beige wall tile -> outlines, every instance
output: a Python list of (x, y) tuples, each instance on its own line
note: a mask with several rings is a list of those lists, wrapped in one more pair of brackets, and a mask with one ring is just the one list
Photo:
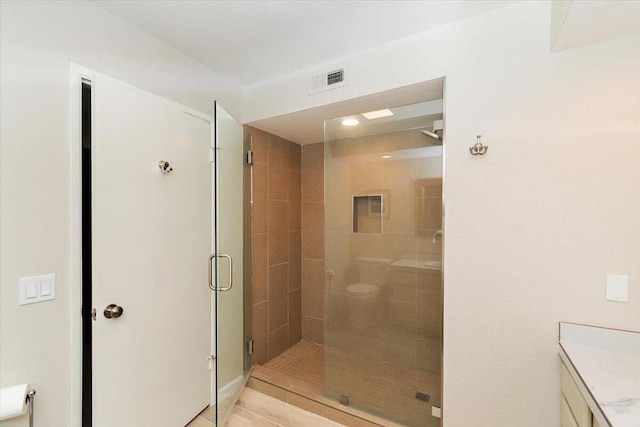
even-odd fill
[(288, 207), (286, 201), (268, 201), (268, 230), (269, 264), (273, 265), (287, 262), (288, 258), (288, 223), (287, 216)]
[(402, 254), (410, 254), (414, 257), (417, 250), (417, 246), (415, 233), (407, 232), (399, 232), (395, 233), (389, 232), (383, 234), (384, 258), (390, 259), (392, 262), (401, 258), (402, 258)]
[(416, 319), (417, 315), (416, 310), (416, 302), (408, 303), (397, 301), (390, 301), (390, 306), (391, 322), (399, 326), (416, 327)]
[(416, 364), (417, 368), (433, 373), (440, 374), (441, 370), (441, 355), (442, 351), (440, 342), (435, 342), (418, 339), (417, 341), (417, 355)]
[(392, 270), (390, 273), (390, 282), (387, 291), (388, 297), (393, 300), (405, 302), (415, 302), (417, 297), (417, 274), (401, 271), (396, 271)]
[(300, 288), (302, 283), (302, 267), (301, 244), (301, 231), (289, 231), (289, 238), (289, 291)]
[[(269, 332), (282, 328), (292, 315), (295, 322), (292, 326), (292, 342), (300, 340), (302, 325), (301, 315), (302, 253), (302, 175), (302, 146), (251, 127), (245, 127), (252, 136), (254, 157), (253, 176), (253, 186), (254, 198), (252, 223), (254, 234), (253, 253), (253, 273), (252, 296), (255, 307), (263, 309), (265, 313), (254, 313), (254, 319), (260, 319), (265, 315), (264, 328)], [(256, 358), (264, 361), (268, 359), (268, 337), (264, 336), (264, 355)], [(297, 305), (289, 307), (290, 300)], [(288, 290), (298, 290), (290, 295)], [(287, 331), (286, 345), (289, 340)], [(260, 302), (266, 303), (257, 307)]]
[(270, 135), (269, 140), (269, 145), (268, 149), (269, 155), (269, 160), (268, 164), (270, 169), (285, 172), (289, 170), (289, 142), (281, 138), (274, 135)]
[(269, 360), (285, 351), (289, 347), (288, 330), (288, 324), (286, 324), (270, 332), (269, 333)]
[(264, 302), (253, 306), (253, 311), (252, 322), (254, 346), (253, 365), (265, 363), (268, 359), (268, 302)]
[(288, 204), (289, 212), (289, 230), (301, 230), (301, 174), (294, 172), (288, 172), (288, 194), (289, 206)]
[(326, 211), (325, 226), (327, 231), (346, 231), (351, 232), (353, 228), (352, 220), (353, 198), (348, 184), (349, 180), (349, 169), (346, 167), (334, 167), (332, 170), (327, 172), (326, 181), (327, 189), (331, 189), (325, 192), (325, 201)]
[(346, 324), (348, 313), (348, 309), (344, 291), (338, 293), (334, 292), (325, 292), (325, 314), (324, 318), (332, 325), (342, 325)]
[(253, 251), (252, 258), (253, 277), (252, 278), (252, 299), (254, 304), (256, 304), (267, 300), (268, 296), (268, 238), (267, 233), (253, 234), (252, 251)]
[(269, 166), (269, 200), (280, 200), (284, 201), (288, 200), (288, 182), (289, 178), (288, 173), (286, 170), (277, 169)]
[(351, 266), (350, 253), (350, 232), (325, 232), (325, 240), (329, 243), (326, 247), (325, 258), (325, 271), (331, 270), (336, 274), (330, 281), (329, 285), (331, 292), (344, 293), (346, 286), (353, 283), (349, 274), (349, 270)]
[(351, 236), (351, 245), (350, 243), (352, 261), (355, 263), (358, 257), (367, 257), (382, 258), (384, 255), (384, 246), (383, 244), (384, 238), (382, 234), (363, 234), (353, 233)]
[(303, 226), (302, 235), (302, 258), (321, 260), (324, 259), (324, 204), (321, 202), (303, 202), (302, 207), (302, 222)]
[(269, 267), (269, 298), (268, 302), (269, 310), (269, 330), (270, 332), (278, 328), (287, 323), (288, 319), (288, 267), (287, 263), (281, 264)]
[(324, 262), (316, 260), (303, 259), (302, 266), (302, 310), (303, 316), (313, 317), (319, 319), (324, 319)]
[(301, 301), (301, 289), (299, 288), (289, 292), (289, 346), (294, 345), (300, 341), (302, 337), (302, 324)]
[(303, 339), (308, 341), (317, 343), (322, 344), (324, 343), (324, 323), (321, 319), (317, 319), (309, 317), (304, 317), (303, 314), (302, 329), (302, 333)]
[(253, 206), (252, 211), (253, 233), (267, 233), (268, 215), (268, 168), (264, 165), (253, 164)]
[(440, 291), (428, 290), (419, 290), (417, 294), (417, 327), (430, 337), (439, 337), (442, 329), (442, 299)]
[(383, 173), (382, 162), (363, 162), (361, 163), (352, 163), (350, 167), (350, 188), (353, 195), (361, 195), (379, 191), (384, 189), (383, 182)]
[(302, 146), (302, 201), (323, 201), (324, 197), (324, 143), (313, 144)]
[(301, 173), (302, 153), (302, 149), (301, 145), (291, 142), (290, 141), (288, 147), (289, 155), (288, 170), (297, 173)]

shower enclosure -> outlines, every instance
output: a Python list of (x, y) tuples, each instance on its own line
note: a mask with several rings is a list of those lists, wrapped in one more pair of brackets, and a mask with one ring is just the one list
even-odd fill
[(325, 167), (324, 200), (324, 367), (323, 388), (325, 396), (349, 406), (403, 425), (414, 426), (439, 426), (441, 398), (442, 310), (442, 182), (443, 160), (442, 133), (442, 99), (388, 109), (377, 114), (360, 114), (325, 121), (324, 163)]

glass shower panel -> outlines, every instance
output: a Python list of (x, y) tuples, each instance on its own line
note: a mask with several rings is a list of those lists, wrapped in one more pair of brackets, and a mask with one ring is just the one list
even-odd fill
[(354, 116), (361, 124), (348, 128), (342, 125), (343, 118), (325, 121), (325, 314), (324, 392), (326, 396), (349, 406), (403, 425), (412, 426), (440, 426), (440, 419), (432, 416), (432, 408), (441, 406), (442, 302), (442, 240), (439, 232), (442, 228), (442, 137), (436, 139), (420, 130), (434, 131), (434, 123), (442, 119), (442, 100), (392, 108), (394, 117), (370, 120), (360, 115)]
[(215, 191), (214, 204), (214, 223), (215, 237), (214, 241), (213, 276), (215, 307), (215, 385), (216, 425), (223, 425), (249, 375), (251, 364), (251, 356), (247, 351), (247, 343), (251, 335), (251, 319), (250, 315), (251, 287), (244, 284), (251, 283), (251, 241), (250, 206), (251, 168), (244, 160), (244, 154), (249, 147), (250, 141), (243, 137), (243, 127), (216, 102), (214, 108), (215, 167), (214, 182)]

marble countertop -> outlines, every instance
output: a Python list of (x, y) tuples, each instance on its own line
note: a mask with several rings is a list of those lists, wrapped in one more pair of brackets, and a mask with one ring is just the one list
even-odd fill
[(615, 330), (560, 322), (560, 355), (595, 417), (602, 426), (621, 427), (640, 427), (640, 333)]
[(438, 260), (412, 259), (413, 258), (402, 258), (390, 264), (391, 267), (402, 268), (418, 269), (435, 270), (440, 270), (441, 268), (442, 262)]

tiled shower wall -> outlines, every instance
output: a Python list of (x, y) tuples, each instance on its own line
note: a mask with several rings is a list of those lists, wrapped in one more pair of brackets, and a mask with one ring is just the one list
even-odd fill
[(302, 289), (302, 337), (307, 341), (318, 343), (324, 343), (324, 289), (325, 285), (324, 274), (324, 143), (319, 143), (302, 146)]
[[(439, 376), (442, 334), (442, 299), (440, 270), (391, 266), (387, 283), (380, 292), (375, 325), (365, 331), (349, 327), (349, 309), (345, 296), (347, 285), (360, 281), (357, 261), (359, 257), (387, 259), (392, 263), (401, 259), (441, 260), (442, 240), (440, 236), (433, 244), (433, 233), (442, 228), (442, 156), (382, 159), (378, 156), (361, 156), (356, 139), (343, 142), (332, 141), (326, 168), (325, 202), (328, 209), (325, 221), (326, 238), (332, 240), (326, 251), (325, 270), (334, 272), (333, 278), (327, 281), (325, 308), (327, 330), (325, 334), (325, 345), (387, 363), (418, 370)], [(382, 233), (354, 233), (352, 226), (352, 196), (383, 193), (385, 200)], [(367, 141), (377, 149), (390, 152), (404, 141), (391, 133)], [(436, 392), (430, 388), (429, 392), (435, 400)]]
[(253, 207), (252, 212), (253, 232), (253, 273), (252, 298), (254, 351), (253, 364), (261, 364), (278, 355), (300, 340), (302, 335), (301, 304), (301, 243), (302, 239), (301, 214), (301, 149), (299, 145), (276, 136), (250, 127), (245, 127), (245, 132), (252, 134), (253, 164)]

